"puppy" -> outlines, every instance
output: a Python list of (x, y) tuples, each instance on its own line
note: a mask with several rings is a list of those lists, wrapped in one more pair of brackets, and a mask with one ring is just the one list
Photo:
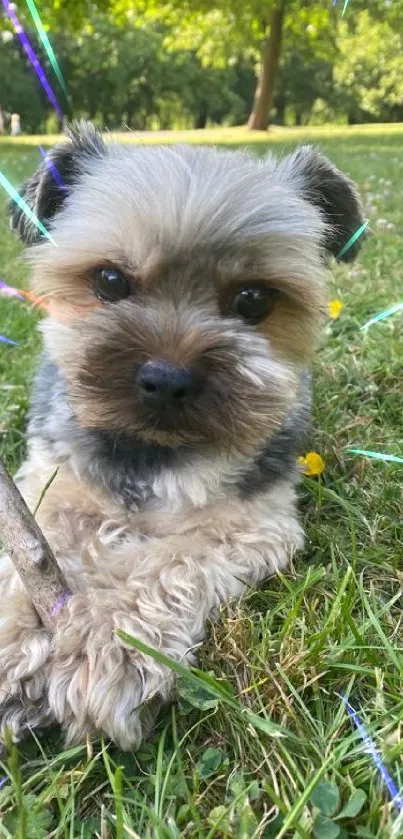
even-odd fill
[[(53, 638), (42, 626), (8, 556), (0, 558), (0, 696), (2, 729), (10, 728), (16, 740), (27, 727), (60, 722), (70, 743), (102, 731), (124, 749), (137, 747), (160, 707), (175, 692), (173, 672), (122, 642), (116, 634), (118, 627), (177, 661), (192, 661), (192, 649), (203, 639), (206, 623), (221, 605), (285, 566), (304, 540), (296, 511), (297, 459), (309, 420), (309, 368), (321, 320), (328, 258), (337, 253), (364, 221), (355, 186), (319, 153), (305, 146), (282, 161), (210, 148), (108, 146), (90, 124), (72, 126), (69, 141), (53, 150), (52, 159), (66, 186), (62, 189), (45, 163), (23, 189), (26, 200), (52, 235), (55, 245), (43, 237), (17, 206), (12, 212), (12, 226), (29, 247), (33, 291), (47, 302), (49, 315), (42, 323), (44, 350), (36, 380), (28, 428), (28, 456), (16, 479), (32, 510), (50, 476), (57, 471), (36, 515), (73, 593), (59, 613)], [(343, 258), (351, 260), (358, 250), (358, 241)]]

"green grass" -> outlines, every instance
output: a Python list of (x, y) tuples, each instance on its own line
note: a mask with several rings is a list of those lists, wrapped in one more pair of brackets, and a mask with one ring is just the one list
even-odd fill
[[(402, 467), (371, 461), (347, 453), (348, 446), (403, 454), (402, 365), (403, 316), (399, 315), (372, 327), (366, 335), (358, 329), (376, 312), (401, 300), (403, 257), (401, 190), (403, 186), (402, 125), (347, 129), (279, 130), (252, 138), (255, 151), (314, 140), (343, 169), (359, 182), (375, 235), (367, 243), (359, 261), (351, 267), (335, 267), (328, 294), (343, 301), (342, 315), (324, 329), (315, 367), (315, 432), (310, 447), (323, 455), (327, 466), (323, 478), (304, 478), (299, 495), (307, 533), (306, 549), (290, 572), (224, 610), (199, 655), (199, 680), (180, 679), (180, 701), (162, 717), (152, 738), (135, 754), (121, 754), (114, 746), (96, 743), (65, 751), (57, 731), (34, 736), (3, 760), (10, 779), (0, 793), (0, 837), (152, 837), (156, 839), (232, 837), (312, 837), (315, 809), (309, 797), (319, 781), (327, 782), (315, 792), (323, 810), (333, 813), (339, 794), (343, 806), (355, 788), (365, 791), (367, 797), (358, 815), (339, 818), (340, 836), (391, 839), (403, 836), (403, 824), (346, 714), (339, 692), (345, 691), (366, 722), (399, 789), (403, 786), (402, 742), (403, 676), (401, 596), (403, 580)], [(35, 329), (36, 315), (20, 301), (0, 299), (0, 332), (21, 342), (19, 349), (0, 345), (0, 453), (14, 470), (24, 454), (24, 429), (30, 383), (39, 342)], [(12, 142), (0, 140), (0, 167), (15, 184), (31, 172), (40, 159), (35, 137)], [(0, 221), (1, 278), (16, 286), (26, 278), (19, 245)], [(205, 140), (238, 144), (251, 139), (242, 129), (209, 132)], [(229, 691), (231, 704), (208, 693), (203, 673), (214, 675), (213, 690)], [(333, 825), (316, 823), (316, 834), (323, 839), (336, 835)], [(253, 714), (260, 716), (263, 724), (257, 729)], [(200, 134), (187, 139), (200, 142)]]

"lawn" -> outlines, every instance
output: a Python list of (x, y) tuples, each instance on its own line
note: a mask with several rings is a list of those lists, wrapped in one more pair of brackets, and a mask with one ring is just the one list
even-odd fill
[[(327, 466), (322, 477), (303, 478), (299, 499), (307, 533), (306, 548), (289, 572), (223, 611), (200, 652), (199, 667), (229, 689), (236, 701), (229, 705), (181, 678), (178, 702), (160, 718), (156, 732), (137, 754), (123, 754), (110, 744), (97, 742), (65, 750), (58, 731), (33, 734), (31, 739), (4, 757), (2, 770), (7, 776), (0, 793), (0, 836), (31, 839), (47, 837), (152, 837), (156, 839), (235, 837), (344, 839), (348, 837), (395, 839), (403, 836), (403, 822), (349, 718), (339, 693), (346, 693), (366, 724), (398, 789), (403, 787), (403, 746), (401, 721), (403, 712), (402, 597), (403, 572), (402, 466), (364, 459), (346, 452), (349, 447), (403, 454), (403, 316), (397, 315), (361, 333), (360, 328), (374, 313), (402, 300), (403, 214), (400, 191), (403, 187), (402, 125), (280, 131), (254, 137), (253, 148), (258, 154), (312, 140), (359, 183), (373, 233), (357, 263), (347, 267), (335, 266), (327, 297), (343, 301), (341, 316), (325, 324), (315, 366), (315, 422), (310, 448), (321, 454)], [(24, 455), (24, 431), (30, 384), (39, 340), (35, 328), (37, 316), (25, 303), (2, 297), (0, 305), (0, 332), (21, 343), (19, 348), (0, 344), (0, 454), (14, 470)], [(14, 184), (20, 182), (40, 161), (36, 137), (14, 142), (0, 140), (0, 168)], [(16, 286), (27, 281), (19, 247), (0, 216), (1, 279)], [(239, 144), (251, 139), (244, 130), (229, 130), (207, 134), (206, 141)], [(239, 713), (240, 706), (260, 717), (260, 729), (249, 713)], [(184, 138), (198, 143), (203, 133)], [(281, 738), (270, 722), (284, 729)], [(6, 199), (0, 194), (1, 214)]]

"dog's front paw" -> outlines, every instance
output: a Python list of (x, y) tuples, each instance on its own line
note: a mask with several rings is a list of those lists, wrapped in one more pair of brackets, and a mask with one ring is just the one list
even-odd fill
[(121, 628), (151, 645), (158, 645), (155, 632), (141, 618), (133, 605), (116, 601), (116, 592), (96, 591), (85, 595), (79, 594), (73, 595), (61, 614), (55, 636), (48, 694), (49, 703), (55, 717), (66, 731), (68, 742), (82, 741), (89, 734), (103, 733), (124, 749), (136, 748), (151, 726), (159, 707), (170, 695), (173, 685), (172, 673), (149, 657), (142, 655), (119, 639), (116, 630)]
[(6, 730), (9, 730), (14, 741), (20, 740), (29, 728), (50, 724), (51, 720), (46, 694), (47, 675), (50, 667), (51, 643), (49, 635), (41, 626), (37, 615), (29, 599), (24, 592), (15, 591), (4, 604), (0, 627), (0, 741), (4, 740)]

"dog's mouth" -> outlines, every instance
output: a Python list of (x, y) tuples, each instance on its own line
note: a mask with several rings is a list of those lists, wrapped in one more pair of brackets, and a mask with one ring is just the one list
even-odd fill
[(152, 381), (148, 375), (143, 381), (141, 392), (126, 380), (116, 378), (113, 387), (110, 380), (98, 381), (96, 388), (92, 378), (90, 387), (85, 377), (80, 379), (79, 388), (76, 381), (70, 381), (69, 389), (73, 409), (81, 425), (136, 437), (148, 443), (172, 447), (180, 446), (209, 445), (220, 451), (250, 453), (261, 442), (278, 432), (295, 394), (294, 379), (272, 375), (267, 388), (258, 387), (255, 382), (234, 369), (231, 377), (229, 371), (221, 368), (202, 378), (175, 375), (173, 381)]
[(125, 311), (116, 322), (109, 317), (97, 317), (83, 336), (77, 332), (75, 344), (70, 331), (67, 342), (59, 348), (57, 360), (65, 373), (71, 404), (79, 422), (83, 427), (130, 435), (154, 443), (170, 446), (209, 443), (219, 450), (249, 452), (280, 429), (286, 413), (295, 397), (298, 381), (295, 371), (287, 362), (275, 358), (266, 340), (256, 333), (242, 328), (231, 321), (217, 322), (217, 318), (196, 327), (181, 330), (175, 321), (169, 327), (164, 320), (158, 333), (154, 321), (147, 325), (147, 310), (142, 321), (133, 322), (132, 310)]

